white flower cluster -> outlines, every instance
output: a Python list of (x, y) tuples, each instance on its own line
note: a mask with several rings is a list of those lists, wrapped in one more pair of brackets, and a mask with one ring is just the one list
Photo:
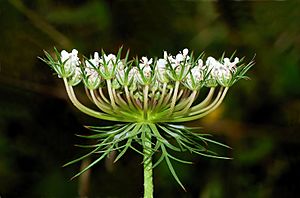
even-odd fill
[(140, 86), (147, 85), (155, 89), (162, 87), (163, 83), (168, 83), (169, 86), (173, 86), (172, 83), (177, 81), (186, 87), (191, 90), (199, 90), (202, 86), (211, 87), (215, 87), (219, 85), (224, 87), (228, 87), (232, 85), (232, 81), (239, 59), (236, 57), (233, 62), (228, 58), (224, 58), (219, 61), (212, 57), (208, 57), (205, 62), (200, 57), (196, 59), (190, 54), (188, 49), (184, 49), (176, 55), (173, 56), (164, 50), (163, 57), (155, 61), (151, 58), (143, 57), (139, 60), (132, 61), (122, 60), (121, 61), (120, 54), (116, 55), (112, 54), (107, 55), (103, 52), (101, 57), (98, 52), (95, 52), (93, 57), (83, 62), (80, 62), (77, 49), (73, 49), (70, 53), (66, 52), (65, 50), (61, 51), (60, 58), (63, 65), (62, 67), (71, 86), (76, 86), (82, 79), (88, 89), (95, 89), (99, 87), (102, 81), (110, 79), (115, 87), (127, 86), (131, 89), (136, 89)]
[(94, 57), (88, 60), (85, 60), (85, 66), (82, 75), (86, 86), (90, 89), (94, 89), (98, 87), (103, 79), (109, 79), (114, 77), (114, 72), (115, 74), (116, 69), (122, 70), (123, 66), (122, 62), (116, 59), (118, 58), (113, 54), (106, 55), (105, 53), (102, 57), (100, 57), (98, 52), (94, 52)]
[(77, 72), (76, 71), (80, 63), (78, 56), (78, 51), (75, 49), (74, 48), (71, 52), (71, 53), (66, 52), (68, 51), (62, 50), (61, 52), (61, 56), (60, 58), (63, 65), (62, 70), (61, 72), (64, 73), (69, 76), (70, 76)]
[[(70, 53), (64, 50), (59, 53), (55, 47), (56, 59), (45, 51), (46, 59), (40, 59), (50, 66), (63, 80), (69, 99), (75, 107), (85, 114), (98, 119), (122, 122), (110, 127), (87, 127), (98, 133), (101, 132), (101, 136), (95, 134), (86, 137), (100, 140), (91, 147), (98, 147), (89, 154), (103, 152), (101, 159), (113, 150), (122, 150), (115, 159), (119, 159), (129, 147), (141, 153), (130, 144), (134, 141), (143, 146), (146, 162), (149, 158), (150, 152), (155, 153), (162, 153), (159, 162), (164, 158), (177, 181), (178, 179), (168, 158), (177, 159), (166, 152), (170, 149), (180, 151), (188, 150), (193, 153), (216, 158), (225, 158), (207, 153), (206, 142), (228, 147), (222, 144), (209, 139), (200, 134), (193, 134), (188, 128), (172, 123), (180, 123), (200, 119), (211, 113), (220, 106), (231, 86), (240, 79), (246, 79), (245, 73), (253, 66), (253, 62), (246, 64), (241, 64), (239, 58), (222, 58), (218, 60), (209, 56), (205, 61), (202, 56), (195, 58), (188, 49), (184, 49), (174, 56), (164, 50), (162, 58), (149, 58), (145, 56), (140, 59), (128, 60), (129, 52), (121, 59), (121, 48), (116, 55), (95, 52), (92, 57), (79, 59), (77, 50), (73, 49)], [(74, 87), (82, 81), (85, 86), (86, 95), (93, 104), (92, 108), (86, 105), (77, 98)], [(200, 97), (201, 87), (210, 87), (204, 98)], [(175, 144), (169, 141), (169, 137), (176, 139)], [(85, 158), (82, 157), (69, 163), (71, 164)], [(88, 167), (76, 175), (77, 176), (89, 168)], [(195, 142), (203, 142), (204, 146)], [(153, 142), (154, 147), (150, 148)], [(93, 164), (99, 161), (98, 158)]]

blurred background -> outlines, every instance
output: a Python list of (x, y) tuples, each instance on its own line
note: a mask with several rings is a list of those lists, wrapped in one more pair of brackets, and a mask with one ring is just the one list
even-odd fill
[(195, 162), (194, 166), (174, 163), (178, 174), (188, 192), (182, 190), (163, 163), (154, 170), (155, 197), (214, 198), (299, 197), (300, 135), (300, 19), (299, 3), (295, 1), (256, 1), (236, 2), (230, 1), (166, 0), (162, 1), (92, 0), (0, 0), (0, 180), (0, 197), (84, 197), (142, 197), (143, 191), (142, 158), (131, 150), (115, 165), (109, 158), (94, 166), (90, 173), (83, 178), (70, 180), (73, 175), (79, 171), (81, 163), (62, 168), (63, 164), (89, 151), (73, 145), (87, 142), (73, 135), (87, 133), (82, 125), (97, 125), (106, 124), (101, 121), (92, 119), (80, 113), (72, 106), (67, 97), (61, 80), (41, 61), (36, 57), (43, 57), (43, 49), (51, 52), (55, 45), (59, 50), (76, 48), (87, 56), (97, 50), (103, 49), (107, 52), (115, 52), (122, 45), (131, 51), (131, 56), (162, 56), (162, 51), (167, 50), (174, 53), (187, 47), (199, 54), (203, 51), (218, 58), (225, 51), (229, 55), (236, 50), (239, 57), (245, 56), (248, 62), (255, 56), (255, 65), (248, 74), (250, 81), (241, 81), (232, 87), (222, 106), (207, 118), (189, 123), (192, 126), (203, 126), (207, 132), (212, 133), (215, 139), (231, 146), (233, 150), (215, 149), (222, 154), (233, 157), (235, 160), (216, 160), (183, 153), (182, 156)]

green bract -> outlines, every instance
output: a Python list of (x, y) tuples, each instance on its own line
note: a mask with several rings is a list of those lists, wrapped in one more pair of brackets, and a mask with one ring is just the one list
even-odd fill
[[(180, 152), (186, 151), (208, 157), (229, 159), (225, 157), (221, 157), (207, 148), (207, 143), (211, 143), (228, 148), (230, 147), (210, 139), (208, 135), (198, 133), (200, 129), (186, 127), (181, 124), (174, 124), (198, 119), (207, 115), (216, 109), (222, 102), (229, 88), (240, 79), (247, 78), (245, 74), (252, 67), (253, 62), (245, 64), (238, 58), (222, 58), (218, 60), (210, 56), (204, 61), (203, 56), (195, 57), (186, 49), (174, 56), (164, 52), (163, 58), (150, 58), (144, 57), (140, 59), (128, 60), (129, 52), (123, 60), (121, 55), (122, 47), (116, 55), (112, 54), (107, 55), (102, 51), (100, 57), (98, 52), (95, 52), (93, 57), (89, 59), (84, 57), (79, 61), (77, 50), (72, 50), (71, 54), (64, 50), (59, 54), (55, 48), (56, 58), (45, 52), (46, 59), (42, 59), (63, 79), (69, 97), (74, 106), (87, 115), (100, 119), (114, 121), (119, 123), (111, 126), (94, 126), (88, 127), (93, 134), (81, 137), (96, 139), (98, 143), (89, 147), (95, 148), (90, 153), (67, 164), (72, 164), (92, 154), (101, 154), (96, 160), (78, 174), (79, 175), (91, 167), (106, 156), (112, 151), (116, 150), (121, 151), (114, 161), (116, 161), (130, 148), (144, 156), (144, 167), (153, 168), (165, 160), (177, 182), (182, 186), (171, 164), (171, 159), (185, 163), (191, 163), (169, 154), (169, 150)], [(78, 100), (74, 91), (73, 87), (81, 82), (83, 80), (87, 95), (94, 104), (94, 108), (87, 107)], [(152, 165), (152, 155), (160, 155), (159, 159)], [(210, 90), (202, 92), (202, 88)], [(208, 93), (203, 97), (201, 93)], [(196, 98), (205, 98), (201, 101)]]

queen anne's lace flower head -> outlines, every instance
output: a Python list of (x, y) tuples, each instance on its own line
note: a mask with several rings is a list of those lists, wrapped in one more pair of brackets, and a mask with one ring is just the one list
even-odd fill
[(232, 60), (226, 57), (220, 60), (210, 56), (205, 59), (202, 56), (198, 58), (194, 58), (187, 48), (174, 55), (172, 55), (166, 51), (163, 52), (163, 58), (154, 59), (143, 56), (140, 60), (128, 61), (126, 55), (126, 60), (122, 60), (120, 50), (117, 55), (94, 52), (93, 57), (85, 60), (83, 64), (80, 62), (77, 49), (73, 49), (70, 53), (64, 50), (58, 55), (59, 62), (55, 63), (51, 56), (47, 56), (49, 59), (48, 64), (52, 66), (59, 76), (67, 79), (68, 83), (72, 86), (79, 84), (82, 79), (87, 89), (97, 89), (102, 84), (109, 87), (113, 86), (116, 90), (120, 91), (120, 99), (125, 92), (121, 90), (123, 89), (133, 92), (132, 94), (144, 96), (143, 92), (144, 86), (148, 86), (148, 89), (153, 92), (148, 97), (157, 96), (163, 95), (165, 98), (168, 92), (173, 93), (177, 84), (176, 92), (181, 93), (179, 89), (185, 88), (192, 91), (195, 90), (199, 91), (203, 87), (215, 88), (219, 86), (224, 87), (230, 87), (239, 79), (243, 77), (240, 74), (244, 75), (241, 64), (238, 56)]
[[(59, 53), (55, 48), (56, 58), (45, 52), (47, 59), (43, 59), (64, 81), (67, 93), (74, 106), (87, 115), (100, 119), (121, 122), (113, 126), (103, 127), (88, 127), (93, 131), (98, 133), (87, 137), (97, 139), (97, 144), (92, 146), (97, 148), (90, 153), (104, 153), (96, 161), (76, 175), (77, 176), (85, 171), (114, 150), (122, 150), (116, 158), (117, 161), (129, 148), (144, 154), (145, 170), (152, 169), (151, 155), (160, 153), (162, 157), (157, 163), (165, 159), (173, 175), (179, 184), (181, 184), (168, 158), (177, 159), (166, 150), (171, 149), (177, 151), (188, 151), (205, 156), (225, 159), (229, 159), (215, 155), (208, 151), (206, 141), (228, 148), (228, 146), (209, 139), (201, 134), (194, 133), (185, 126), (176, 124), (201, 118), (207, 115), (220, 106), (229, 88), (240, 79), (246, 79), (245, 75), (254, 63), (244, 64), (237, 57), (232, 60), (228, 58), (216, 59), (210, 56), (206, 60), (203, 56), (195, 57), (185, 48), (174, 56), (166, 51), (163, 52), (163, 57), (157, 58), (149, 58), (144, 56), (140, 59), (128, 60), (128, 52), (125, 58), (121, 59), (121, 48), (117, 54), (95, 53), (90, 59), (84, 58), (84, 61), (80, 61), (77, 50), (73, 49), (70, 53), (64, 50)], [(94, 105), (93, 108), (86, 106), (78, 100), (73, 87), (77, 85), (83, 80), (87, 96)], [(142, 151), (135, 148), (132, 142), (142, 146)], [(83, 157), (68, 163), (73, 163), (82, 159)], [(208, 89), (204, 93), (201, 89)]]

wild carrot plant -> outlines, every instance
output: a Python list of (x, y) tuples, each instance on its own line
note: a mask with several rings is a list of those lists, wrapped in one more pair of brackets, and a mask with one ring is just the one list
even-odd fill
[[(118, 151), (115, 161), (119, 160), (129, 148), (143, 156), (144, 178), (144, 197), (153, 198), (153, 181), (152, 172), (155, 167), (165, 160), (168, 167), (177, 182), (183, 187), (172, 165), (172, 160), (190, 164), (191, 162), (178, 158), (168, 151), (178, 152), (189, 152), (207, 157), (227, 159), (208, 149), (208, 143), (215, 144), (229, 149), (228, 146), (211, 139), (210, 135), (199, 133), (199, 128), (186, 127), (180, 123), (202, 118), (212, 112), (221, 105), (230, 87), (241, 79), (247, 79), (245, 74), (252, 67), (253, 62), (246, 64), (242, 60), (233, 55), (229, 58), (223, 56), (218, 60), (212, 57), (204, 58), (203, 54), (196, 57), (186, 49), (174, 56), (164, 50), (162, 58), (145, 58), (129, 60), (128, 50), (125, 57), (121, 57), (122, 47), (116, 55), (96, 52), (91, 58), (79, 58), (77, 49), (73, 49), (70, 53), (64, 50), (59, 53), (54, 47), (55, 54), (54, 58), (45, 50), (46, 59), (41, 59), (46, 63), (62, 78), (69, 98), (72, 104), (82, 112), (95, 118), (118, 122), (109, 126), (86, 126), (93, 134), (83, 137), (97, 140), (94, 145), (87, 145), (92, 149), (89, 153), (65, 165), (69, 165), (79, 161), (93, 154), (97, 155), (96, 159), (88, 166), (73, 177), (78, 176), (99, 162), (113, 151)], [(87, 96), (95, 106), (91, 108), (79, 101), (73, 88), (80, 83), (83, 83)], [(158, 155), (158, 160), (153, 161), (153, 155)]]

